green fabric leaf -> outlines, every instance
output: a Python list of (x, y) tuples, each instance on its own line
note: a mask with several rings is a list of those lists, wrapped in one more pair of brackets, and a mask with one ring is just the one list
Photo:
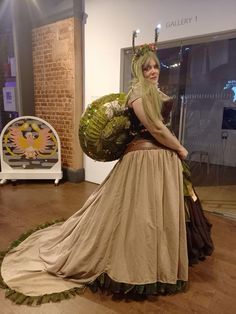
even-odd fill
[(47, 295), (43, 295), (41, 300), (41, 304), (49, 303), (50, 301), (50, 294), (45, 294)]
[(15, 303), (21, 305), (19, 304), (23, 304), (23, 303), (27, 298), (28, 297), (22, 294), (21, 295), (20, 294), (18, 298), (15, 302)]

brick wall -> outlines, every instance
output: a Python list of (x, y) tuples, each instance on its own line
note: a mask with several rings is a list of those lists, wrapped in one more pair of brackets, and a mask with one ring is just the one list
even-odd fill
[(82, 152), (79, 145), (78, 136), (78, 125), (81, 114), (82, 106), (82, 85), (81, 48), (80, 39), (81, 41), (80, 27), (78, 22), (74, 17), (51, 24), (33, 29), (32, 34), (33, 60), (34, 86), (35, 108), (35, 115), (49, 122), (57, 131), (61, 141), (62, 153), (62, 163), (65, 168), (77, 169), (82, 168)]

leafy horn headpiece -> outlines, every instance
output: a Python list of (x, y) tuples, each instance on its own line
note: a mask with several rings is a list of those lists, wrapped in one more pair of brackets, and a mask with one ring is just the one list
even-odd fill
[(134, 57), (134, 60), (136, 60), (141, 56), (142, 56), (146, 53), (150, 51), (154, 51), (153, 52), (157, 50), (157, 44), (160, 30), (161, 26), (161, 24), (158, 24), (155, 29), (155, 40), (153, 44), (146, 44), (142, 45), (137, 48), (135, 46), (135, 40), (137, 36), (140, 32), (140, 30), (138, 29), (134, 31), (133, 30), (132, 39), (132, 45)]

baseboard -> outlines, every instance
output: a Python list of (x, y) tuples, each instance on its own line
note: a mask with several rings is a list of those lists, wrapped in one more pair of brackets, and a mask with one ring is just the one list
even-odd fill
[(75, 183), (77, 183), (81, 182), (85, 180), (85, 172), (84, 168), (78, 169), (63, 168), (62, 170), (63, 172), (63, 181), (67, 181)]

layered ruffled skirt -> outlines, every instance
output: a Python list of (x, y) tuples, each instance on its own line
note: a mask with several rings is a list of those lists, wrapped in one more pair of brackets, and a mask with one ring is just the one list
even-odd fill
[[(129, 152), (119, 161), (105, 180), (89, 198), (81, 209), (63, 223), (59, 223), (34, 233), (6, 255), (2, 263), (1, 274), (8, 290), (9, 297), (15, 295), (14, 299), (20, 298), (25, 302), (31, 298), (44, 297), (49, 301), (51, 295), (56, 296), (59, 292), (65, 299), (67, 291), (74, 293), (88, 285), (95, 289), (99, 286), (109, 288), (115, 292), (127, 292), (131, 290), (138, 293), (170, 293), (182, 290), (188, 279), (188, 268), (189, 258), (195, 260), (211, 253), (212, 249), (210, 235), (210, 226), (199, 206), (187, 195), (184, 203), (183, 172), (182, 164), (176, 153), (166, 149), (147, 149)], [(189, 202), (187, 224), (186, 231), (186, 200)], [(195, 207), (198, 212), (194, 213)]]

